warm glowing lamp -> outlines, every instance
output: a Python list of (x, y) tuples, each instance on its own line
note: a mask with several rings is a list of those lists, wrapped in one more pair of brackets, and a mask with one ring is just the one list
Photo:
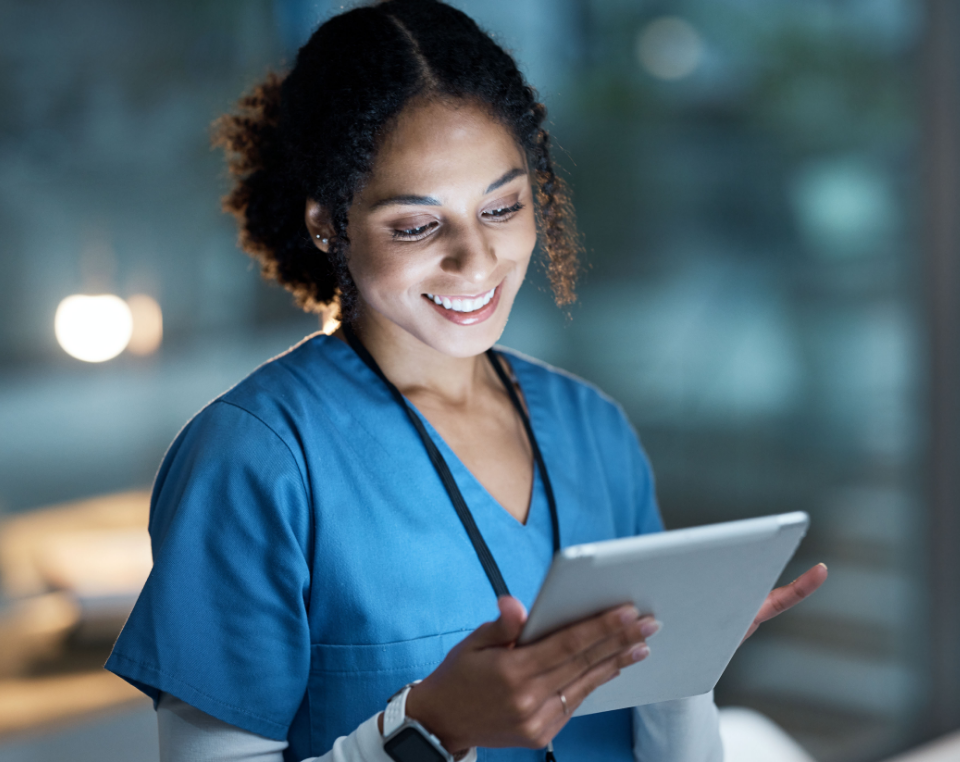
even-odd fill
[(151, 354), (156, 351), (162, 342), (163, 330), (162, 312), (160, 306), (153, 297), (143, 294), (136, 294), (129, 297), (127, 301), (132, 317), (132, 333), (127, 348), (130, 353), (143, 356)]
[(66, 298), (60, 303), (56, 311), (54, 325), (56, 337), (60, 345), (69, 355), (86, 362), (101, 362), (111, 359), (122, 352), (130, 340), (133, 324), (130, 308), (122, 299), (114, 295), (73, 295)]

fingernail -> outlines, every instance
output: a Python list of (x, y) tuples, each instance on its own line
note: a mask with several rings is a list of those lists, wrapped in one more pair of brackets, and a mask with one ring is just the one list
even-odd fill
[(641, 645), (631, 650), (631, 658), (636, 662), (641, 660), (645, 658), (649, 655), (650, 651), (649, 647), (645, 645)]
[(623, 624), (629, 624), (637, 620), (639, 616), (638, 610), (634, 607), (630, 607), (621, 611), (620, 617)]
[(825, 563), (821, 562), (817, 565), (821, 566), (826, 570), (828, 569), (827, 565)]
[(644, 638), (650, 637), (656, 634), (661, 628), (661, 623), (655, 619), (642, 624), (640, 632)]

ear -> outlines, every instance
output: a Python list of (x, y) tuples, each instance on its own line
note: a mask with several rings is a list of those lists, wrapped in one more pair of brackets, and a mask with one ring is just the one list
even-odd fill
[(329, 239), (333, 237), (334, 230), (329, 211), (317, 202), (311, 199), (307, 199), (305, 207), (305, 223), (313, 243), (317, 248), (325, 253), (329, 251)]

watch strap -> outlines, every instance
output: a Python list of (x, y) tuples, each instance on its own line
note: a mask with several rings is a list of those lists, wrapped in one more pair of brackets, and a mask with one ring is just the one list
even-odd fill
[(420, 679), (406, 685), (390, 699), (384, 712), (383, 725), (383, 736), (386, 738), (393, 734), (406, 721), (406, 714), (405, 709), (407, 697), (412, 687), (420, 682)]

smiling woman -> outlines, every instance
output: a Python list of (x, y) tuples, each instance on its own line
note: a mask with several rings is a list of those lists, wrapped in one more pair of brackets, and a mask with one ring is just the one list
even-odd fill
[[(406, 106), (382, 142), (369, 179), (349, 207), (347, 235), (351, 243), (349, 269), (363, 309), (357, 317), (365, 337), (376, 323), (375, 335), (407, 352), (420, 342), (448, 356), (474, 357), (493, 345), (502, 333), (514, 300), (524, 279), (536, 239), (533, 193), (525, 158), (511, 132), (475, 102), (422, 97)], [(328, 246), (321, 241), (336, 236), (330, 215), (317, 201), (309, 200), (306, 209), (306, 225), (317, 248), (326, 253)]]
[[(475, 759), (480, 746), (488, 760), (550, 760), (554, 754), (567, 760), (704, 762), (722, 759), (713, 695), (573, 718), (572, 713), (594, 689), (651, 653), (646, 641), (661, 625), (625, 604), (520, 647), (516, 642), (553, 555), (562, 546), (662, 530), (648, 461), (620, 407), (588, 384), (521, 355), (496, 348), (539, 237), (558, 303), (572, 301), (578, 244), (566, 190), (551, 169), (544, 110), (509, 56), (462, 13), (434, 0), (390, 0), (335, 16), (316, 31), (285, 78), (272, 78), (242, 102), (243, 113), (220, 122), (219, 138), (231, 154), (237, 184), (225, 205), (240, 221), (242, 245), (308, 309), (335, 306), (343, 320), (334, 335), (316, 334), (262, 367), (199, 413), (174, 441), (156, 478), (151, 514), (154, 569), (107, 665), (158, 701), (162, 759), (384, 761)], [(760, 616), (781, 612), (814, 589), (826, 574), (820, 567), (772, 595)]]
[[(348, 319), (356, 307), (356, 292), (345, 258), (352, 237), (347, 228), (359, 194), (387, 142), (393, 141), (395, 151), (415, 157), (436, 135), (429, 125), (416, 146), (399, 144), (391, 128), (406, 122), (408, 135), (417, 106), (465, 108), (497, 124), (513, 141), (516, 158), (507, 175), (488, 177), (483, 187), (493, 193), (498, 182), (510, 182), (514, 173), (527, 173), (532, 190), (529, 206), (536, 213), (549, 276), (558, 304), (573, 302), (580, 246), (567, 187), (553, 170), (548, 132), (541, 127), (547, 112), (518, 70), (515, 61), (465, 15), (441, 3), (381, 3), (336, 16), (321, 26), (300, 51), (294, 68), (285, 78), (271, 76), (240, 102), (240, 114), (223, 117), (216, 125), (214, 140), (225, 149), (238, 184), (223, 205), (239, 219), (241, 246), (261, 262), (264, 277), (276, 279), (293, 292), (299, 304), (310, 311), (335, 302)], [(330, 257), (313, 257), (297, 204), (305, 195), (325, 210)], [(429, 206), (439, 199), (413, 189), (405, 177), (392, 177), (395, 187), (372, 202), (378, 206)], [(420, 237), (422, 222), (395, 229), (398, 239)], [(470, 148), (471, 155), (484, 166), (489, 157)], [(361, 44), (368, 51), (361, 61), (353, 44)]]

